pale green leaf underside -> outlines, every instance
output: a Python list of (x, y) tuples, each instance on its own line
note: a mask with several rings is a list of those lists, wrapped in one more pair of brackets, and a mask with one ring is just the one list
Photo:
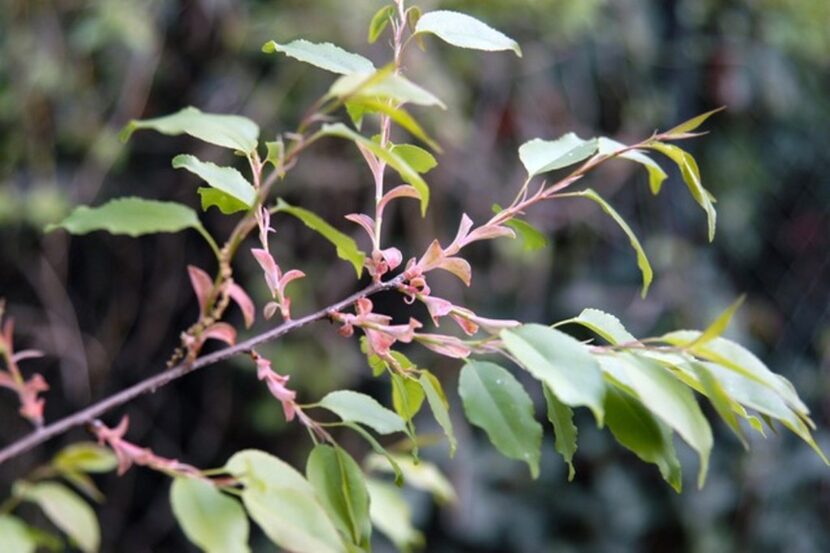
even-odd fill
[(37, 545), (30, 535), (28, 528), (24, 522), (18, 518), (10, 515), (0, 515), (0, 551), (20, 553), (34, 553)]
[(195, 210), (176, 202), (165, 202), (132, 197), (116, 199), (97, 207), (79, 206), (60, 223), (49, 225), (45, 232), (50, 232), (60, 227), (73, 234), (80, 235), (96, 231), (107, 231), (113, 234), (122, 234), (136, 237), (147, 234), (170, 232), (178, 232), (187, 228), (202, 229)]
[(279, 52), (298, 60), (337, 74), (347, 75), (353, 73), (372, 73), (375, 69), (374, 64), (369, 60), (361, 55), (349, 52), (331, 43), (315, 43), (302, 39), (298, 39), (286, 44), (279, 44), (273, 40), (266, 43), (262, 48), (264, 52), (269, 53)]
[(346, 99), (351, 101), (355, 98), (368, 98), (390, 100), (400, 104), (412, 104), (430, 107), (434, 106), (445, 109), (446, 105), (432, 93), (401, 75), (391, 72), (387, 69), (382, 69), (375, 73), (352, 73), (339, 78), (331, 86), (329, 92), (330, 96)]
[(547, 406), (547, 413), (548, 419), (554, 427), (555, 439), (555, 450), (560, 453), (568, 466), (569, 471), (568, 480), (573, 480), (575, 473), (575, 468), (573, 462), (573, 457), (577, 449), (577, 440), (578, 430), (573, 421), (573, 412), (570, 407), (558, 400), (548, 387), (543, 384), (543, 390)]
[(170, 493), (171, 507), (178, 522), (188, 539), (207, 553), (246, 553), (250, 550), (248, 546), (249, 525), (247, 517), (239, 502), (224, 494), (211, 484), (200, 479), (179, 477), (174, 479)]
[(596, 139), (585, 140), (580, 138), (575, 133), (568, 133), (555, 140), (548, 141), (537, 138), (524, 143), (519, 149), (519, 156), (530, 177), (534, 176), (569, 166), (584, 160), (596, 153), (598, 148)]
[(623, 344), (633, 344), (637, 343), (637, 339), (630, 333), (627, 330), (619, 319), (615, 316), (597, 309), (590, 308), (586, 308), (576, 317), (567, 321), (577, 323), (589, 329), (600, 336), (612, 345)]
[(413, 526), (411, 511), (399, 488), (385, 482), (374, 479), (367, 479), (367, 487), (370, 497), (370, 514), (372, 523), (382, 533), (401, 551), (411, 551), (413, 547), (423, 543), (423, 535)]
[(339, 258), (351, 262), (359, 278), (362, 271), (366, 253), (358, 249), (356, 242), (350, 237), (334, 228), (324, 220), (312, 212), (302, 208), (292, 206), (280, 199), (277, 205), (277, 211), (289, 214), (301, 220), (306, 226), (320, 234), (335, 246)]
[[(404, 482), (408, 486), (428, 492), (441, 504), (452, 503), (457, 500), (457, 495), (452, 484), (435, 464), (421, 459), (416, 462), (411, 456), (399, 455), (393, 456), (404, 476)], [(381, 455), (374, 454), (367, 457), (364, 463), (367, 469), (390, 473), (395, 470), (387, 458)]]
[(218, 166), (210, 162), (204, 162), (192, 155), (182, 154), (173, 158), (172, 166), (177, 169), (183, 168), (198, 176), (214, 188), (234, 198), (248, 207), (252, 207), (256, 199), (256, 191), (240, 172), (233, 168)]
[(256, 149), (259, 133), (259, 127), (250, 119), (236, 115), (217, 114), (205, 113), (194, 107), (187, 107), (173, 114), (161, 117), (143, 120), (133, 120), (123, 129), (120, 136), (123, 142), (128, 140), (132, 133), (140, 129), (151, 129), (166, 135), (175, 135), (186, 134), (206, 142), (250, 154)]
[[(662, 183), (666, 180), (667, 175), (660, 165), (640, 150), (629, 150), (618, 154), (618, 157), (639, 163), (647, 170), (649, 178), (649, 184), (651, 192), (656, 195), (661, 191)], [(624, 144), (605, 137), (598, 137), (598, 152), (602, 155), (614, 155), (621, 150), (627, 148)]]
[(415, 34), (430, 33), (437, 36), (446, 42), (457, 47), (489, 51), (513, 50), (520, 58), (523, 52), (517, 42), (504, 34), (473, 17), (462, 13), (444, 10), (440, 10), (423, 14), (418, 21), (415, 30)]
[(348, 390), (341, 390), (329, 393), (319, 402), (319, 406), (334, 412), (344, 420), (363, 424), (370, 427), (380, 434), (388, 434), (396, 432), (403, 432), (407, 429), (404, 420), (397, 414), (383, 406), (370, 396)]
[(459, 381), (459, 392), (467, 418), (471, 423), (483, 429), (495, 447), (507, 457), (526, 462), (533, 478), (538, 477), (542, 431), (541, 425), (535, 420), (532, 400), (521, 385), (509, 371), (493, 363), (480, 361), (468, 361), (462, 369)]
[(27, 485), (21, 493), (26, 500), (36, 503), (53, 523), (76, 542), (81, 550), (87, 553), (98, 552), (100, 541), (100, 528), (95, 514), (91, 507), (74, 492), (62, 485), (51, 481), (32, 485)]

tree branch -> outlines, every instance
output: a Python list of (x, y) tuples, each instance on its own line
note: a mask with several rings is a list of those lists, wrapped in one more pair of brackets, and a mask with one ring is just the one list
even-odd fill
[(358, 299), (381, 291), (395, 289), (404, 281), (402, 275), (386, 282), (375, 283), (346, 298), (299, 319), (289, 321), (235, 345), (198, 358), (191, 363), (184, 362), (121, 391), (85, 408), (37, 430), (0, 450), (0, 465), (76, 427), (89, 423), (109, 411), (147, 393), (153, 393), (158, 389), (192, 372), (218, 363), (238, 354), (248, 352), (259, 344), (277, 339), (295, 330), (326, 317), (330, 311), (338, 311), (350, 305)]

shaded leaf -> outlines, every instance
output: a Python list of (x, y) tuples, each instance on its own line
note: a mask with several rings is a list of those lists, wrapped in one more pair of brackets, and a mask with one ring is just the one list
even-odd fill
[(114, 470), (117, 466), (117, 460), (115, 454), (109, 449), (92, 442), (80, 442), (64, 447), (52, 460), (52, 466), (59, 470), (74, 470), (91, 473), (102, 473)]
[[(418, 122), (403, 108), (375, 98), (358, 96), (353, 98), (346, 103), (346, 107), (351, 119), (355, 124), (356, 128), (360, 129), (360, 122), (366, 113), (378, 113), (388, 115), (390, 119), (435, 150), (440, 152), (441, 148), (424, 130)], [(413, 164), (413, 168), (422, 173), (426, 172), (430, 169), (421, 171)], [(395, 153), (409, 162), (409, 160), (399, 152)], [(432, 159), (434, 164), (438, 165), (429, 153), (424, 153)], [(416, 163), (421, 160), (415, 159)]]
[(386, 434), (406, 431), (405, 421), (395, 413), (384, 407), (370, 396), (349, 390), (340, 390), (329, 393), (319, 402), (319, 406), (329, 410), (341, 417), (345, 421), (356, 422), (370, 427), (380, 434)]
[(371, 45), (378, 39), (390, 22), (390, 19), (395, 15), (395, 7), (391, 5), (386, 5), (377, 11), (372, 18), (369, 26), (368, 37), (368, 41)]
[(230, 553), (251, 551), (248, 546), (249, 524), (246, 514), (239, 502), (224, 494), (209, 482), (194, 478), (176, 477), (173, 481), (170, 492), (170, 499), (172, 510), (183, 531), (190, 541), (207, 553)]
[(396, 485), (403, 485), (403, 473), (392, 455), (366, 430), (357, 423), (347, 421), (343, 423), (343, 425), (355, 431), (363, 437), (370, 445), (375, 452), (380, 455), (386, 457), (392, 467), (395, 474), (395, 479)]
[(723, 106), (718, 108), (696, 116), (682, 123), (663, 134), (674, 135), (682, 135), (689, 132), (693, 132), (709, 118), (714, 114), (724, 110), (726, 106)]
[(423, 389), (430, 409), (436, 421), (443, 430), (449, 442), (450, 453), (450, 457), (454, 456), (457, 446), (457, 441), (454, 432), (451, 419), (449, 415), (449, 405), (440, 382), (433, 374), (424, 370), (421, 376), (419, 382)]
[(370, 498), (370, 514), (372, 523), (382, 533), (401, 551), (408, 552), (415, 546), (423, 544), (423, 535), (413, 526), (411, 511), (399, 489), (394, 486), (375, 479), (367, 479), (366, 483)]
[(352, 102), (360, 98), (380, 99), (400, 104), (408, 103), (428, 107), (434, 106), (445, 109), (446, 105), (432, 93), (401, 75), (394, 72), (392, 67), (380, 69), (375, 74), (359, 73), (350, 74), (339, 78), (333, 83), (329, 90), (329, 95)]
[(95, 514), (88, 504), (75, 493), (63, 485), (52, 482), (44, 482), (36, 484), (21, 486), (20, 492), (24, 499), (37, 504), (54, 524), (74, 541), (82, 551), (86, 553), (98, 551), (100, 543), (100, 528)]
[(547, 386), (543, 384), (543, 390), (547, 406), (547, 412), (548, 420), (553, 424), (555, 435), (555, 450), (560, 453), (565, 461), (568, 465), (569, 471), (568, 480), (572, 481), (575, 475), (575, 468), (573, 462), (573, 457), (577, 449), (577, 440), (578, 430), (573, 421), (573, 411), (566, 405), (557, 399)]
[(196, 190), (201, 199), (201, 206), (203, 211), (207, 211), (211, 207), (215, 207), (219, 209), (221, 213), (228, 215), (249, 209), (248, 205), (228, 194), (214, 188), (205, 187), (201, 187)]
[(240, 172), (230, 167), (221, 167), (209, 162), (203, 162), (193, 155), (181, 154), (173, 158), (172, 166), (177, 169), (183, 168), (200, 177), (212, 187), (228, 195), (250, 208), (256, 201), (256, 191)]
[(262, 51), (266, 53), (281, 53), (298, 60), (334, 73), (346, 75), (354, 73), (372, 73), (375, 69), (374, 64), (369, 60), (361, 55), (349, 52), (331, 43), (313, 43), (303, 39), (299, 39), (286, 44), (279, 44), (273, 40), (268, 42), (263, 46)]
[(417, 146), (408, 144), (400, 144), (391, 146), (391, 151), (402, 159), (412, 167), (417, 172), (423, 174), (429, 172), (438, 165), (436, 159), (427, 151)]
[(448, 43), (458, 47), (488, 51), (494, 51), (513, 50), (520, 58), (523, 52), (516, 41), (475, 18), (465, 14), (452, 11), (440, 10), (423, 14), (419, 19), (415, 28), (415, 34), (432, 33)]
[[(457, 502), (457, 495), (452, 485), (436, 465), (427, 461), (421, 460), (417, 462), (408, 456), (395, 455), (393, 456), (404, 475), (404, 481), (406, 485), (425, 491), (433, 495), (436, 501), (441, 504)], [(395, 471), (388, 459), (380, 455), (370, 455), (365, 462), (366, 469), (387, 472)]]
[(577, 323), (589, 329), (600, 336), (612, 345), (636, 343), (637, 339), (631, 334), (626, 329), (617, 317), (597, 309), (590, 308), (586, 308), (576, 317), (567, 321)]
[(392, 395), (394, 410), (406, 421), (411, 420), (420, 410), (425, 397), (424, 390), (417, 380), (396, 374), (391, 374), (392, 386)]
[(37, 547), (36, 543), (29, 534), (29, 529), (25, 523), (17, 517), (9, 515), (0, 515), (0, 551), (12, 553), (34, 553)]

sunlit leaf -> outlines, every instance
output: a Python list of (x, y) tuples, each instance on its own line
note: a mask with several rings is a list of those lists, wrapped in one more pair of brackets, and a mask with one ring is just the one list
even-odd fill
[(725, 109), (725, 106), (723, 106), (694, 117), (680, 124), (666, 132), (665, 134), (672, 135), (681, 135), (694, 131), (710, 117), (714, 114), (719, 112)]
[(221, 167), (209, 162), (203, 162), (193, 155), (182, 154), (173, 158), (172, 166), (177, 169), (183, 168), (197, 175), (213, 188), (225, 193), (248, 207), (252, 207), (256, 199), (256, 191), (240, 172), (230, 167)]
[(433, 374), (424, 370), (419, 380), (424, 392), (429, 406), (434, 418), (444, 432), (449, 442), (450, 456), (454, 456), (457, 446), (457, 441), (455, 436), (451, 419), (449, 415), (449, 404), (440, 382)]
[(319, 402), (319, 406), (335, 413), (345, 421), (356, 422), (370, 427), (380, 434), (388, 434), (396, 432), (403, 432), (407, 429), (404, 420), (398, 415), (383, 406), (370, 396), (349, 390), (340, 390), (329, 393)]
[(413, 169), (422, 174), (429, 172), (438, 165), (436, 159), (427, 151), (417, 146), (408, 144), (396, 144), (391, 147), (391, 151), (410, 165)]
[(30, 536), (28, 527), (23, 521), (16, 517), (4, 514), (0, 516), (0, 551), (12, 553), (34, 553), (37, 546), (36, 542)]
[(494, 363), (479, 361), (468, 361), (462, 369), (459, 381), (459, 394), (462, 400), (467, 418), (471, 423), (483, 429), (495, 447), (507, 457), (526, 462), (533, 478), (538, 478), (542, 429), (541, 425), (535, 420), (533, 404), (526, 391), (510, 372)]
[(250, 551), (248, 544), (249, 526), (246, 514), (239, 502), (219, 491), (214, 485), (200, 479), (179, 477), (173, 479), (170, 494), (171, 509), (183, 531), (191, 542), (207, 553), (244, 553)]
[(391, 5), (386, 5), (377, 11), (372, 18), (369, 26), (368, 37), (368, 41), (370, 44), (375, 43), (390, 22), (395, 13), (395, 7)]
[(409, 421), (419, 412), (425, 398), (424, 390), (417, 380), (396, 374), (392, 374), (391, 378), (392, 382), (392, 396), (394, 409), (404, 420)]
[[(452, 503), (457, 500), (457, 495), (451, 483), (435, 464), (422, 460), (416, 462), (409, 456), (395, 455), (394, 458), (403, 472), (405, 485), (431, 493), (436, 501), (441, 504)], [(370, 455), (364, 463), (368, 470), (374, 470), (386, 472), (393, 472), (393, 468), (388, 459), (380, 455)]]
[[(359, 121), (368, 113), (378, 113), (388, 115), (390, 119), (435, 150), (440, 152), (441, 148), (424, 130), (421, 126), (404, 108), (395, 106), (386, 101), (368, 97), (359, 96), (351, 99), (346, 103), (347, 110), (356, 127), (360, 129)], [(426, 163), (426, 159), (423, 155), (414, 162)], [(423, 153), (430, 157), (435, 165), (438, 164), (427, 151)], [(420, 170), (413, 165), (415, 169), (422, 173), (426, 172), (430, 169)], [(408, 161), (407, 157), (401, 156)]]
[(226, 193), (214, 188), (204, 187), (199, 187), (197, 191), (201, 199), (201, 206), (203, 211), (207, 211), (211, 207), (215, 207), (219, 209), (221, 213), (228, 215), (247, 210), (251, 207), (241, 201)]
[(576, 317), (567, 321), (580, 324), (589, 329), (600, 336), (612, 345), (623, 344), (632, 344), (637, 342), (636, 338), (630, 334), (617, 317), (597, 309), (590, 308), (586, 308)]
[(424, 540), (422, 534), (413, 526), (411, 510), (399, 489), (385, 482), (373, 479), (366, 479), (367, 487), (370, 497), (370, 514), (372, 523), (382, 533), (401, 551), (408, 552), (414, 547), (422, 544)]
[(597, 139), (583, 140), (573, 133), (569, 133), (555, 140), (548, 141), (537, 138), (524, 143), (519, 149), (519, 157), (530, 177), (548, 172), (575, 164), (588, 158), (598, 151)]
[(354, 73), (372, 73), (375, 69), (374, 64), (369, 60), (361, 55), (349, 52), (331, 43), (313, 43), (303, 39), (299, 39), (286, 44), (279, 44), (273, 40), (266, 43), (261, 50), (266, 53), (281, 53), (298, 60), (334, 73), (346, 75)]
[(26, 484), (21, 486), (19, 490), (21, 496), (26, 500), (37, 504), (51, 521), (74, 541), (83, 552), (87, 553), (98, 551), (100, 542), (100, 528), (95, 514), (88, 504), (80, 498), (77, 494), (61, 484), (50, 482), (44, 482), (30, 485)]
[(418, 21), (415, 30), (415, 34), (432, 33), (448, 43), (458, 47), (488, 51), (494, 51), (513, 50), (520, 58), (523, 52), (516, 41), (475, 18), (465, 14), (451, 11), (440, 10), (423, 14)]
[(663, 183), (666, 179), (667, 175), (660, 165), (640, 150), (630, 150), (617, 154), (617, 153), (626, 148), (626, 145), (605, 137), (598, 137), (598, 153), (602, 155), (618, 155), (618, 157), (634, 161), (644, 166), (648, 173), (649, 179), (649, 186), (652, 193), (656, 196), (660, 191)]
[(352, 102), (360, 98), (380, 99), (402, 104), (406, 103), (429, 107), (434, 106), (446, 109), (445, 104), (433, 94), (405, 77), (390, 70), (392, 68), (383, 68), (374, 73), (354, 73), (338, 78), (329, 89), (329, 95)]
[(736, 312), (741, 306), (745, 300), (745, 296), (742, 295), (725, 310), (704, 330), (702, 334), (691, 343), (688, 347), (692, 347), (701, 346), (714, 339), (721, 336), (728, 326), (732, 318)]

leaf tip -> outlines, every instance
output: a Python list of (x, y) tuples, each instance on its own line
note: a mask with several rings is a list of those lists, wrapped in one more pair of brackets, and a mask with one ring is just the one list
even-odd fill
[(274, 40), (270, 40), (263, 45), (261, 49), (262, 53), (275, 53), (277, 50), (278, 45), (277, 44)]

